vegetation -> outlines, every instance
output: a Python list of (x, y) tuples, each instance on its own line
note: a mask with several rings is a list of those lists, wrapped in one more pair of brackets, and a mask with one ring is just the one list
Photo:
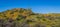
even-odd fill
[(32, 12), (31, 9), (18, 8), (13, 8), (15, 9), (4, 11), (5, 12), (0, 12), (0, 27), (60, 27), (60, 14), (58, 13), (45, 14), (41, 14)]

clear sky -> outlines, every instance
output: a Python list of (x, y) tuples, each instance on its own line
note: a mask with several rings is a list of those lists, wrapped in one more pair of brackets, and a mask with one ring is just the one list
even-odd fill
[(4, 11), (8, 9), (17, 8), (29, 8), (27, 7), (32, 8), (32, 11), (38, 13), (60, 13), (60, 0), (0, 0), (0, 12)]

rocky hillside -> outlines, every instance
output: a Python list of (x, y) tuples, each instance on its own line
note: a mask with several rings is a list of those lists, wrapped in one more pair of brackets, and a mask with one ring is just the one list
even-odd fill
[(59, 14), (52, 13), (54, 14), (45, 14), (35, 13), (30, 9), (19, 8), (15, 8), (13, 9), (1, 12), (0, 13), (0, 27), (60, 27), (59, 24), (60, 26), (60, 14), (58, 13)]

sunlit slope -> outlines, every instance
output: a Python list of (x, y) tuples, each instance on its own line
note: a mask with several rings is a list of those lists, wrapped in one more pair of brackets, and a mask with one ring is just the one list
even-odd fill
[(0, 18), (11, 18), (15, 19), (19, 16), (17, 15), (29, 16), (27, 15), (32, 14), (32, 11), (29, 9), (17, 8), (13, 8), (15, 9), (4, 11), (5, 12), (0, 12)]
[[(54, 14), (56, 13), (52, 14), (47, 14), (35, 13), (30, 9), (19, 8), (16, 8), (2, 12), (0, 12), (0, 19), (10, 19), (10, 18), (14, 20), (16, 21), (14, 22), (19, 22), (20, 25), (26, 22), (29, 26), (30, 27), (39, 27), (37, 26), (44, 27), (60, 27), (59, 24), (60, 26), (60, 14)], [(18, 23), (17, 24), (18, 26)]]

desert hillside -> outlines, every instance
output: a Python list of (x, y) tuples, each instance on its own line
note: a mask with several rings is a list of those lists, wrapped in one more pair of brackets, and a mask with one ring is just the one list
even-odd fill
[(18, 8), (13, 8), (15, 9), (8, 10), (1, 12), (0, 13), (0, 27), (60, 27), (60, 13), (54, 13), (46, 14), (36, 13), (34, 12), (30, 9)]

